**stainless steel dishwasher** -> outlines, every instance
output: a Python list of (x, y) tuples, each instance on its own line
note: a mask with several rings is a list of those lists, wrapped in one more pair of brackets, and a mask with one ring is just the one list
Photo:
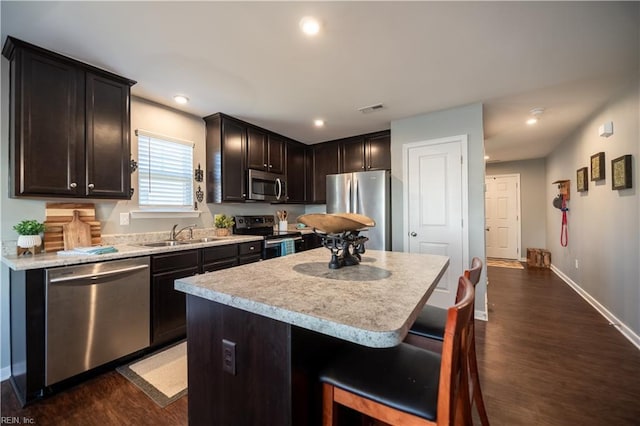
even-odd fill
[(150, 278), (149, 257), (138, 258), (47, 269), (46, 274), (46, 289), (45, 382), (47, 386), (147, 347), (150, 341)]

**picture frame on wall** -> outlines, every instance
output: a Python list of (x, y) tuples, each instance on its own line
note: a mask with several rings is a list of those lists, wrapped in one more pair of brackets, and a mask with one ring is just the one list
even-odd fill
[(612, 185), (612, 190), (619, 190), (632, 188), (632, 155), (624, 155), (611, 161)]
[(591, 156), (591, 181), (597, 181), (605, 179), (605, 152), (600, 152)]
[(577, 175), (576, 179), (577, 191), (579, 192), (583, 192), (588, 191), (588, 167), (584, 167), (577, 170)]

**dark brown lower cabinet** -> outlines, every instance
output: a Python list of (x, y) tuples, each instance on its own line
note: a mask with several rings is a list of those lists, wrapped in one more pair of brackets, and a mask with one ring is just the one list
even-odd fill
[(186, 336), (186, 306), (184, 293), (174, 290), (174, 280), (198, 274), (199, 272), (199, 256), (197, 250), (190, 250), (151, 256), (151, 263), (152, 267), (151, 288), (151, 342), (153, 346), (162, 344)]
[(224, 269), (238, 265), (238, 245), (234, 244), (233, 245), (229, 245), (210, 247), (202, 249), (202, 272), (209, 272)]
[(241, 265), (255, 262), (259, 261), (262, 257), (262, 241), (256, 241), (252, 242), (242, 243), (238, 245), (238, 264)]
[[(262, 425), (266, 424), (286, 426), (299, 425), (321, 425), (321, 388), (317, 373), (328, 354), (334, 353), (343, 342), (278, 321), (191, 295), (187, 295), (187, 330), (189, 399), (188, 416), (190, 425)], [(223, 365), (225, 356), (233, 356), (235, 360), (235, 374), (225, 371)], [(228, 353), (223, 355), (223, 339), (236, 345), (232, 355)]]

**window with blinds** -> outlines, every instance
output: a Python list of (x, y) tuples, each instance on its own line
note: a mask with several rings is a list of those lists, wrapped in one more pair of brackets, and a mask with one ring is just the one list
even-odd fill
[(138, 194), (140, 207), (168, 210), (193, 210), (194, 205), (193, 196), (193, 158), (194, 144), (191, 142), (154, 134), (143, 130), (136, 130), (138, 141)]

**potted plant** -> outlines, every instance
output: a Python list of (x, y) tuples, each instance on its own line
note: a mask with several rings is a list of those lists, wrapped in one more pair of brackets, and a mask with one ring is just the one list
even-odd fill
[(230, 228), (234, 225), (234, 221), (232, 216), (228, 216), (224, 214), (216, 214), (214, 217), (214, 225), (216, 229), (216, 236), (226, 236), (230, 234)]
[(45, 225), (37, 220), (24, 220), (12, 227), (19, 235), (17, 242), (17, 245), (22, 248), (28, 248), (40, 246), (43, 243), (40, 235), (45, 229)]

